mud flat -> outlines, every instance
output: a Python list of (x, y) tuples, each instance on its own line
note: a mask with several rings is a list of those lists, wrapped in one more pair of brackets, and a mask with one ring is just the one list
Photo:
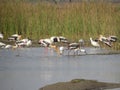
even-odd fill
[(73, 80), (66, 82), (61, 82), (50, 85), (45, 86), (39, 89), (40, 90), (103, 90), (107, 89), (120, 88), (120, 83), (114, 83), (100, 82), (93, 80), (78, 79), (73, 79)]

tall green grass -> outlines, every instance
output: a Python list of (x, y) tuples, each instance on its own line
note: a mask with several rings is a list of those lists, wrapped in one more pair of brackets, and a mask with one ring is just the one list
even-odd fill
[[(120, 4), (116, 4), (103, 2), (95, 3), (97, 2), (92, 2), (72, 3), (68, 3), (56, 4), (52, 3), (42, 2), (33, 3), (24, 1), (24, 0), (21, 1), (17, 0), (19, 1), (5, 2), (1, 2), (0, 5), (0, 29), (4, 34), (6, 40), (10, 35), (15, 33), (22, 34), (23, 38), (28, 37), (29, 37), (34, 40), (38, 40), (41, 38), (47, 38), (53, 36), (59, 36), (61, 35), (66, 37), (70, 40), (72, 41), (76, 41), (82, 38), (89, 41), (89, 37), (97, 38), (101, 34), (105, 35), (106, 36), (111, 35), (115, 35), (120, 39)], [(120, 48), (120, 40), (119, 40), (115, 47), (113, 48), (117, 49)]]

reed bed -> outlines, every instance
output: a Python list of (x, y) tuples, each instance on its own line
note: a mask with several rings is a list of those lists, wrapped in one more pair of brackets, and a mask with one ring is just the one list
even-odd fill
[[(111, 35), (115, 35), (120, 39), (120, 4), (117, 4), (105, 2), (98, 2), (100, 3), (95, 2), (91, 2), (71, 3), (63, 3), (57, 4), (45, 2), (41, 2), (33, 3), (24, 1), (16, 1), (18, 0), (10, 2), (1, 2), (0, 5), (0, 32), (3, 32), (5, 37), (4, 39), (6, 39), (11, 35), (15, 33), (22, 34), (23, 38), (28, 37), (34, 40), (38, 40), (41, 38), (48, 38), (52, 36), (63, 36), (67, 37), (71, 42), (76, 41), (82, 38), (88, 42), (90, 37), (97, 38), (98, 38), (100, 34), (107, 36)], [(114, 49), (120, 49), (120, 41), (119, 39), (118, 41), (113, 48)]]

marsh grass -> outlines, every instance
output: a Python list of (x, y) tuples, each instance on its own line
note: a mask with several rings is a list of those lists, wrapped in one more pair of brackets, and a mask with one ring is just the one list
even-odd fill
[[(35, 3), (27, 2), (23, 0), (24, 1), (1, 2), (0, 5), (0, 31), (4, 33), (5, 39), (7, 39), (10, 35), (15, 33), (22, 34), (23, 38), (28, 37), (29, 37), (34, 40), (38, 40), (41, 38), (47, 38), (53, 36), (58, 36), (62, 35), (66, 37), (71, 41), (76, 41), (80, 39), (81, 38), (86, 39), (84, 40), (89, 41), (89, 36), (90, 37), (97, 38), (101, 34), (108, 36), (111, 35), (116, 35), (120, 40), (120, 5), (118, 4), (102, 2), (97, 3), (93, 2), (71, 3), (66, 3), (58, 4), (43, 2), (39, 2)], [(113, 48), (118, 49), (120, 49), (120, 41), (119, 39), (117, 44), (116, 42)], [(88, 46), (89, 44), (90, 43), (88, 41)]]

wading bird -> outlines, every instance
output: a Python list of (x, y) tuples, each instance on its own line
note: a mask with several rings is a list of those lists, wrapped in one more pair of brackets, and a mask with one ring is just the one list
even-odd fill
[(16, 34), (12, 34), (14, 35), (10, 35), (12, 36), (7, 39), (10, 41), (19, 41), (21, 39), (21, 35)]
[(81, 47), (84, 47), (85, 42), (83, 41), (85, 40), (81, 39), (79, 41)]
[(3, 39), (4, 37), (2, 33), (0, 31), (0, 39)]
[(111, 44), (111, 40), (110, 42), (111, 38), (109, 38), (109, 39), (105, 37), (102, 35), (100, 35), (99, 40), (100, 41), (107, 45), (107, 46), (111, 47), (112, 45)]
[(86, 50), (85, 49), (81, 49), (80, 44), (81, 43), (70, 43), (68, 46), (68, 50), (71, 50), (68, 52), (68, 56), (69, 54), (73, 49), (74, 52), (74, 56), (77, 52), (77, 56), (79, 51), (85, 53), (86, 53)]
[(8, 45), (10, 44), (7, 45), (3, 48), (7, 49), (11, 49), (12, 47), (12, 45)]
[(32, 44), (32, 40), (28, 38), (25, 39), (23, 39), (15, 42), (19, 45), (18, 46), (26, 47), (24, 46), (31, 46)]
[(96, 48), (100, 48), (100, 45), (97, 41), (93, 40), (90, 36), (90, 39), (91, 45), (95, 47)]
[(60, 42), (67, 43), (68, 41), (65, 37), (61, 36), (57, 37), (59, 36), (52, 36), (51, 38), (50, 36), (50, 41), (51, 39), (52, 43)]
[(38, 43), (39, 44), (44, 47), (49, 47), (50, 44), (51, 46), (52, 42), (49, 38), (46, 39), (40, 39)]
[(0, 42), (0, 47), (3, 48), (4, 48), (6, 44), (2, 42)]
[(61, 46), (59, 48), (59, 54), (62, 55), (64, 54), (65, 47)]
[(107, 38), (107, 39), (112, 42), (116, 42), (118, 40), (117, 36), (112, 36), (114, 35), (110, 36)]

